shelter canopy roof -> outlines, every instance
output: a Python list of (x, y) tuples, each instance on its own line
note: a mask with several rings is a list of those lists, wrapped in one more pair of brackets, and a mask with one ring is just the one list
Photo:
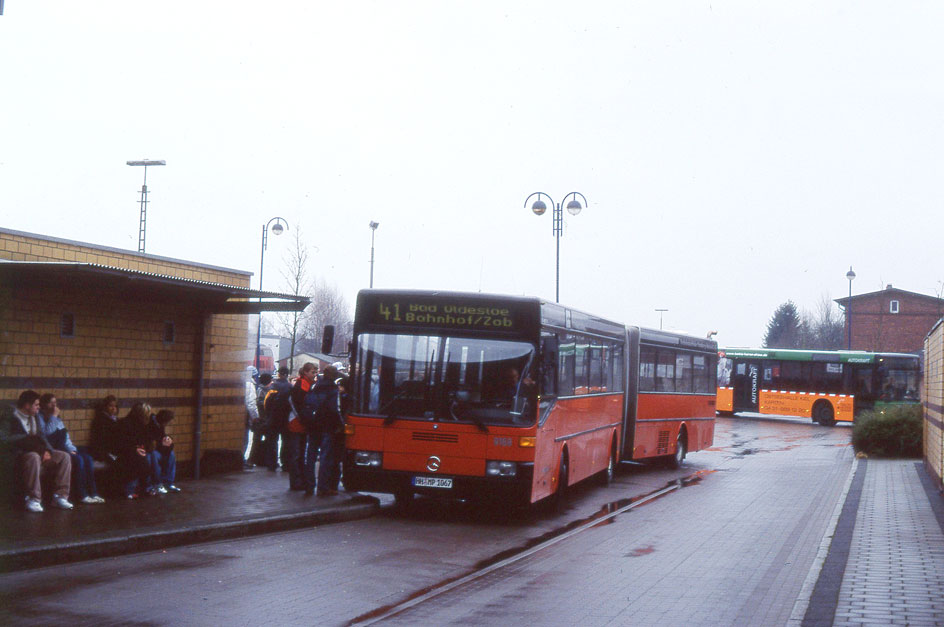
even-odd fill
[(254, 290), (248, 288), (82, 262), (40, 261), (0, 261), (0, 281), (8, 285), (29, 285), (51, 287), (61, 290), (80, 290), (94, 293), (101, 289), (116, 290), (131, 297), (142, 297), (147, 299), (168, 298), (184, 302), (212, 314), (253, 314), (265, 311), (301, 311), (310, 304), (311, 298), (307, 296)]

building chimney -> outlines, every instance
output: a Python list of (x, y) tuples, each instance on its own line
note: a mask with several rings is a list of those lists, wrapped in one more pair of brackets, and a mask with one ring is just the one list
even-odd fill
[(892, 284), (888, 284), (886, 288), (886, 290), (890, 290), (893, 289), (893, 285)]

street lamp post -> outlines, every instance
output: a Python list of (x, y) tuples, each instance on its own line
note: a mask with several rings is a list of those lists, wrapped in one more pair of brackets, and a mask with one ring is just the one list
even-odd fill
[(847, 350), (851, 350), (851, 338), (852, 334), (851, 327), (851, 314), (852, 282), (856, 275), (851, 265), (850, 268), (846, 275), (849, 282), (849, 297), (845, 308), (847, 328)]
[(660, 316), (660, 330), (664, 329), (663, 328), (663, 313), (668, 311), (668, 309), (662, 308), (656, 308), (655, 311), (659, 312)]
[[(546, 211), (548, 205), (540, 198), (545, 195), (550, 202), (553, 210), (552, 230), (556, 240), (556, 275), (555, 302), (559, 302), (560, 248), (560, 239), (563, 227), (563, 204), (555, 204), (549, 195), (542, 192), (536, 192), (529, 195), (525, 200), (524, 207), (527, 208), (529, 200), (534, 196), (538, 197), (531, 207), (534, 214), (541, 217)], [(567, 211), (574, 216), (578, 215), (588, 203), (584, 195), (579, 192), (571, 192), (564, 196)], [(582, 206), (578, 197), (584, 201)], [(570, 196), (570, 201), (566, 202)]]
[[(284, 218), (274, 217), (262, 226), (262, 239), (260, 259), (259, 290), (262, 291), (262, 285), (264, 262), (264, 256), (267, 246), (267, 235), (269, 228), (272, 223), (271, 230), (274, 235), (281, 235), (288, 227), (287, 222)], [(260, 310), (258, 315), (257, 332), (257, 341), (254, 366), (258, 369), (260, 365), (261, 339), (261, 320), (262, 314)], [(261, 303), (263, 297), (259, 296), (259, 302)], [(281, 223), (285, 221), (285, 226)]]
[(141, 191), (139, 229), (138, 253), (145, 253), (146, 225), (146, 206), (148, 202), (147, 198), (148, 192), (146, 184), (147, 166), (163, 166), (167, 164), (164, 160), (146, 160), (127, 161), (126, 164), (130, 166), (144, 166), (144, 179)]
[(369, 226), (371, 230), (371, 246), (370, 269), (370, 278), (369, 287), (373, 289), (374, 258), (374, 243), (375, 233), (380, 223), (374, 221), (370, 221)]

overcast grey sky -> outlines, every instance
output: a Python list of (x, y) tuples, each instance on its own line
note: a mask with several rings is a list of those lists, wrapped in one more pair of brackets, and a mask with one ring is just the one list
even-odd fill
[[(370, 221), (377, 220), (375, 287), (455, 289), (554, 297), (554, 246), (550, 211), (539, 219), (522, 206), (529, 193), (542, 190), (559, 202), (570, 190), (584, 193), (590, 207), (567, 220), (561, 244), (561, 302), (627, 323), (658, 327), (662, 307), (665, 327), (701, 335), (716, 329), (720, 345), (757, 345), (775, 308), (788, 298), (811, 310), (822, 296), (846, 296), (848, 267), (855, 268), (854, 294), (889, 285), (934, 295), (944, 279), (941, 251), (944, 125), (944, 2), (515, 2), (121, 1), (6, 0), (0, 31), (0, 219), (3, 227), (136, 250), (142, 170), (124, 165), (130, 159), (165, 159), (168, 166), (148, 169), (147, 252), (258, 273), (262, 223), (283, 216), (316, 249), (314, 272), (339, 286), (350, 300), (369, 281)], [(281, 268), (290, 237), (269, 237), (263, 288), (282, 289)]]

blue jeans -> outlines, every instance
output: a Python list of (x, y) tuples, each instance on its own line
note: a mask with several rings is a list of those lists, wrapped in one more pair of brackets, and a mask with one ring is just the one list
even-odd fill
[(77, 453), (70, 455), (72, 464), (72, 476), (71, 493), (74, 501), (79, 501), (88, 496), (98, 496), (94, 475), (93, 459), (86, 447), (78, 447)]
[(325, 432), (322, 437), (320, 451), (318, 479), (318, 484), (319, 491), (338, 490), (340, 475), (340, 465), (344, 444), (344, 433), (331, 433)]
[(151, 471), (150, 476), (151, 485), (173, 485), (175, 481), (176, 469), (176, 457), (173, 449), (163, 455), (159, 450), (155, 450), (148, 454), (148, 459)]
[(323, 438), (323, 433), (321, 428), (313, 427), (308, 429), (307, 440), (307, 449), (305, 457), (305, 461), (303, 481), (305, 487), (309, 490), (314, 490), (317, 484), (315, 474), (315, 465), (318, 460), (319, 454), (319, 450), (322, 446)]
[(283, 445), (282, 449), (283, 457), (282, 462), (284, 470), (288, 470), (290, 487), (294, 489), (301, 489), (305, 487), (305, 468), (306, 458), (305, 454), (307, 438), (307, 435), (303, 433), (297, 433), (286, 430), (282, 435), (283, 439)]

